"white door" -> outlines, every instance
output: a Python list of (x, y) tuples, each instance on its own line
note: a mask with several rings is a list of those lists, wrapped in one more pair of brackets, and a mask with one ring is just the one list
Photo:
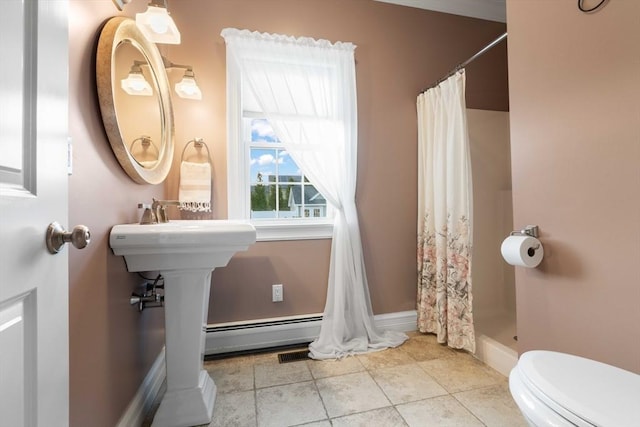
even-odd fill
[(68, 311), (68, 248), (64, 248), (56, 255), (49, 253), (45, 244), (45, 233), (49, 223), (55, 221), (67, 226), (68, 212), (67, 194), (68, 190), (67, 173), (68, 47), (67, 0), (1, 0), (0, 13), (0, 355), (0, 425), (13, 427), (28, 426), (69, 426)]

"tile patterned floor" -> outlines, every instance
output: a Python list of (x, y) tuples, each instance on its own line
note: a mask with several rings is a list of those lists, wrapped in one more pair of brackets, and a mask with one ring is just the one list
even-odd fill
[(214, 380), (218, 388), (213, 420), (209, 427), (276, 427), (295, 426), (318, 427), (362, 427), (493, 426), (518, 427), (526, 424), (509, 393), (507, 379), (465, 352), (454, 350), (436, 343), (435, 336), (411, 333), (410, 340), (398, 348), (352, 357), (337, 361), (319, 361), (309, 360), (279, 364), (276, 353), (237, 357), (205, 362), (205, 368)]

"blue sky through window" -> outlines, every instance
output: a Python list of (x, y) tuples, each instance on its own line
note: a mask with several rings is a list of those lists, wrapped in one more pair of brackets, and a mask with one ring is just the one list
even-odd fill
[(268, 176), (273, 175), (288, 176), (297, 175), (301, 175), (300, 169), (291, 158), (286, 150), (279, 148), (280, 144), (271, 126), (266, 119), (253, 119), (251, 122), (251, 143), (273, 143), (274, 148), (251, 148), (250, 163), (250, 174), (252, 183), (257, 182), (258, 173), (260, 173), (264, 182), (268, 181)]

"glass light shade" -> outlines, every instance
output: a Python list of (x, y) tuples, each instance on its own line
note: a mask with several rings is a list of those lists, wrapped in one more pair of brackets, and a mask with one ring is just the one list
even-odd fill
[(181, 98), (201, 100), (202, 99), (202, 95), (201, 91), (196, 82), (194, 78), (189, 76), (185, 76), (182, 80), (175, 85), (175, 91)]
[(141, 73), (131, 72), (126, 79), (121, 79), (121, 87), (127, 94), (132, 95), (145, 96), (149, 96), (153, 95), (153, 91), (150, 85)]
[(180, 44), (181, 40), (180, 34), (173, 20), (170, 16), (166, 8), (157, 6), (149, 5), (146, 12), (136, 14), (136, 23), (138, 27), (148, 40), (155, 43), (168, 44)]

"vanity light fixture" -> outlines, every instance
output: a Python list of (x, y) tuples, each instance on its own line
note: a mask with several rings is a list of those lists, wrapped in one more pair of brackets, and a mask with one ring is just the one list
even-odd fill
[(132, 95), (145, 96), (149, 96), (153, 95), (153, 90), (150, 85), (147, 81), (142, 73), (141, 66), (137, 63), (139, 61), (134, 61), (134, 65), (133, 65), (129, 74), (127, 78), (121, 80), (121, 87), (127, 94)]
[(202, 95), (201, 91), (196, 82), (194, 73), (192, 69), (187, 69), (184, 74), (182, 80), (175, 85), (175, 90), (176, 94), (182, 98), (200, 100), (202, 99)]
[[(174, 88), (177, 95), (182, 98), (187, 99), (202, 100), (202, 93), (196, 82), (192, 66), (173, 63), (166, 58), (162, 57), (164, 67), (168, 70), (174, 68), (179, 68), (185, 70), (182, 80), (175, 84)], [(142, 72), (142, 65), (149, 65), (143, 61), (134, 60), (130, 73), (126, 79), (121, 80), (121, 87), (126, 93), (131, 95), (148, 96), (153, 95), (153, 89), (145, 78)]]
[(180, 44), (181, 38), (180, 34), (175, 23), (169, 14), (167, 8), (166, 0), (151, 0), (149, 4), (146, 12), (136, 14), (136, 24), (141, 31), (149, 41), (156, 43), (167, 44)]
[(193, 67), (190, 65), (174, 64), (165, 57), (163, 58), (165, 69), (179, 68), (185, 70), (182, 80), (175, 85), (174, 88), (177, 95), (182, 98), (200, 100), (202, 99), (202, 93), (195, 80), (195, 76), (193, 71)]

